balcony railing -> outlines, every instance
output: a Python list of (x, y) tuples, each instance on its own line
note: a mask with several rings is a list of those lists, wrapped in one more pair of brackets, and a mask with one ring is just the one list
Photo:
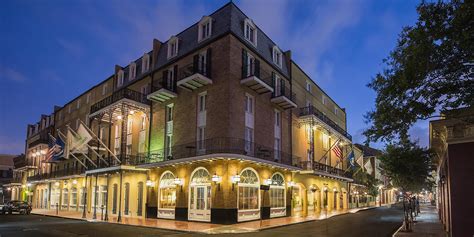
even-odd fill
[(150, 101), (146, 98), (147, 97), (139, 92), (131, 90), (127, 88), (122, 88), (111, 95), (96, 103), (91, 106), (90, 112), (91, 114), (96, 112), (106, 107), (111, 105), (116, 102), (122, 99), (128, 99), (144, 104), (150, 105)]
[(255, 143), (247, 141), (243, 139), (237, 138), (219, 137), (221, 138), (214, 138), (203, 140), (203, 141), (173, 146), (171, 148), (151, 151), (149, 156), (145, 155), (129, 156), (128, 161), (129, 163), (134, 165), (154, 163), (170, 160), (176, 160), (204, 155), (215, 154), (232, 154), (245, 155), (263, 160), (270, 161), (287, 165), (292, 166), (296, 165), (298, 158), (288, 153)]
[(310, 106), (306, 107), (300, 108), (300, 111), (299, 116), (304, 116), (313, 115), (315, 116), (323, 122), (325, 123), (348, 139), (352, 141), (352, 136), (343, 129), (320, 111), (315, 107), (313, 106)]
[(296, 94), (292, 92), (290, 88), (285, 86), (281, 86), (277, 88), (275, 88), (275, 89), (273, 93), (272, 92), (272, 97), (275, 98), (275, 97), (284, 96), (294, 102), (295, 97), (296, 99)]
[(79, 166), (75, 168), (65, 169), (61, 169), (52, 171), (48, 173), (37, 174), (29, 177), (26, 179), (29, 181), (37, 181), (46, 179), (59, 178), (67, 176), (84, 174), (85, 170), (83, 167), (79, 167)]
[(209, 78), (210, 78), (210, 74), (209, 70), (210, 70), (206, 63), (207, 62), (198, 62), (197, 64), (193, 63), (180, 67), (178, 71), (179, 72), (178, 81), (198, 73)]
[(346, 171), (343, 170), (329, 165), (317, 162), (312, 162), (312, 166), (311, 163), (307, 161), (304, 161), (299, 163), (300, 168), (307, 169), (305, 170), (311, 169), (315, 171), (325, 172), (325, 173), (338, 176), (352, 179), (353, 178), (352, 173), (350, 170)]
[(273, 92), (273, 85), (272, 74), (260, 68), (260, 63), (252, 63), (249, 65), (244, 65), (245, 69), (242, 70), (242, 75), (241, 84), (244, 84), (258, 93), (261, 94), (269, 92)]

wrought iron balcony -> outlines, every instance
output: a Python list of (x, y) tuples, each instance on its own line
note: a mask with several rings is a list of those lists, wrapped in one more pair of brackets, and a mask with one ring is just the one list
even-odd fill
[(272, 77), (271, 73), (269, 73), (261, 69), (259, 63), (252, 63), (249, 65), (244, 65), (245, 69), (242, 75), (241, 84), (245, 85), (259, 94), (263, 94), (269, 92), (274, 92), (273, 86)]
[(352, 141), (352, 137), (348, 132), (343, 129), (320, 111), (315, 107), (313, 106), (310, 106), (306, 107), (300, 108), (299, 116), (306, 116), (311, 115), (316, 117), (323, 122), (328, 125), (337, 132), (339, 133), (348, 139)]
[(145, 155), (129, 156), (128, 163), (136, 165), (154, 163), (171, 160), (176, 160), (193, 157), (212, 154), (233, 154), (249, 156), (257, 159), (279, 163), (290, 166), (295, 166), (298, 158), (288, 153), (277, 150), (271, 147), (264, 146), (256, 143), (247, 141), (239, 138), (220, 137), (218, 138), (212, 138), (201, 141), (173, 146), (171, 148), (152, 151), (151, 150), (150, 155)]
[(300, 168), (304, 169), (305, 170), (312, 170), (318, 172), (322, 172), (322, 174), (327, 174), (352, 179), (353, 177), (352, 172), (349, 170), (346, 171), (329, 165), (318, 162), (315, 162), (303, 161), (299, 163)]
[(85, 173), (85, 169), (82, 167), (76, 166), (78, 167), (72, 167), (68, 169), (64, 169), (54, 170), (48, 173), (37, 174), (29, 177), (27, 177), (27, 181), (38, 181), (48, 179), (58, 178), (75, 175), (80, 175)]
[(182, 67), (178, 70), (179, 74), (177, 85), (178, 86), (184, 89), (192, 91), (212, 83), (210, 72), (211, 68), (207, 64), (206, 62), (200, 62), (199, 60), (194, 63), (189, 64)]
[(161, 78), (158, 80), (153, 82), (151, 89), (151, 93), (147, 95), (147, 98), (154, 101), (159, 102), (163, 102), (173, 98), (177, 97), (177, 87), (176, 82), (173, 78), (173, 80), (165, 78)]
[(290, 88), (289, 88), (285, 86), (277, 86), (273, 92), (271, 101), (279, 106), (284, 109), (287, 109), (296, 108), (297, 106), (294, 100), (296, 96), (295, 93), (292, 93)]
[(105, 108), (112, 105), (117, 102), (123, 99), (127, 99), (147, 105), (150, 105), (150, 101), (146, 98), (147, 97), (139, 92), (127, 88), (123, 88), (121, 89), (116, 91), (111, 95), (96, 103), (92, 105), (90, 110), (90, 114), (92, 114)]

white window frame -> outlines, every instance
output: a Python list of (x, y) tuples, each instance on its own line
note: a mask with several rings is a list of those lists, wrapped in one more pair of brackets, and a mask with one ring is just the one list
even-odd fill
[(129, 81), (134, 80), (136, 77), (136, 64), (137, 63), (134, 62), (130, 63), (129, 68)]
[(281, 68), (282, 66), (283, 54), (281, 50), (276, 46), (273, 46), (272, 55), (274, 65), (275, 64), (279, 67)]
[[(272, 181), (270, 185), (270, 189), (269, 194), (270, 198), (270, 218), (277, 217), (286, 216), (286, 186), (285, 188), (286, 183), (285, 180), (284, 175), (278, 172), (277, 172), (272, 175), (271, 179)], [(283, 197), (283, 201), (282, 205), (273, 205), (274, 199), (276, 197), (272, 196), (273, 192), (271, 191), (275, 190), (282, 191)], [(282, 184), (278, 184), (274, 182), (274, 177), (275, 177), (280, 175), (283, 179), (283, 183)]]
[[(244, 22), (244, 38), (254, 46), (256, 47), (257, 45), (257, 28), (251, 19), (247, 18)], [(250, 35), (250, 30), (253, 30), (253, 35)]]
[(71, 111), (71, 105), (68, 105), (68, 112), (70, 115)]
[(76, 105), (76, 109), (80, 109), (81, 105), (81, 100), (80, 97), (77, 101)]
[(325, 105), (326, 105), (326, 97), (323, 93), (322, 98), (322, 104)]
[(88, 93), (86, 96), (86, 104), (89, 104), (91, 99), (91, 93)]
[[(254, 169), (249, 167), (242, 170), (240, 174), (241, 180), (242, 181), (238, 183), (237, 188), (237, 200), (238, 218), (238, 222), (251, 220), (260, 219), (261, 214), (260, 211), (261, 206), (260, 187), (260, 178), (258, 172)], [(244, 209), (240, 208), (240, 196), (241, 188), (240, 190), (241, 187), (244, 191), (244, 195), (246, 194), (245, 192), (245, 188), (253, 189), (254, 191), (254, 195), (256, 192), (257, 196), (257, 200), (258, 204), (256, 209)], [(257, 179), (256, 183), (245, 183), (244, 176), (243, 178), (243, 173), (248, 170), (249, 170), (255, 174), (257, 178)], [(254, 215), (248, 216), (245, 215), (248, 213), (254, 213)]]
[(120, 87), (124, 85), (124, 72), (121, 68), (117, 73), (117, 87)]
[(107, 83), (103, 85), (102, 90), (102, 95), (105, 95), (108, 91), (108, 84)]
[(306, 81), (306, 90), (307, 92), (312, 93), (311, 83), (308, 81)]
[(144, 73), (148, 71), (150, 67), (150, 55), (146, 53), (145, 53), (142, 58), (142, 73)]
[(334, 105), (334, 113), (337, 117), (338, 113), (338, 109), (339, 110), (336, 105), (335, 107)]
[[(200, 21), (198, 25), (198, 42), (200, 42), (209, 38), (212, 34), (212, 18), (208, 16), (204, 16)], [(203, 34), (206, 32), (207, 32), (207, 34)]]
[[(170, 59), (178, 55), (179, 49), (179, 40), (176, 36), (172, 36), (168, 41), (167, 46), (168, 46), (167, 53), (167, 59)], [(174, 48), (172, 48), (172, 47), (174, 43)]]

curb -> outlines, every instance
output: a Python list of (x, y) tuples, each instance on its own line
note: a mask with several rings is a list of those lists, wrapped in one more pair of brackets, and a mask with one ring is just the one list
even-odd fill
[(392, 235), (392, 237), (395, 237), (398, 233), (403, 227), (403, 222), (402, 224)]

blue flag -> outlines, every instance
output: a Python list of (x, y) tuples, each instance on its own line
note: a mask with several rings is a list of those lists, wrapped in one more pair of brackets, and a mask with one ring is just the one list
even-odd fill
[(348, 156), (348, 159), (351, 166), (352, 168), (355, 164), (354, 163), (354, 153), (352, 150)]

